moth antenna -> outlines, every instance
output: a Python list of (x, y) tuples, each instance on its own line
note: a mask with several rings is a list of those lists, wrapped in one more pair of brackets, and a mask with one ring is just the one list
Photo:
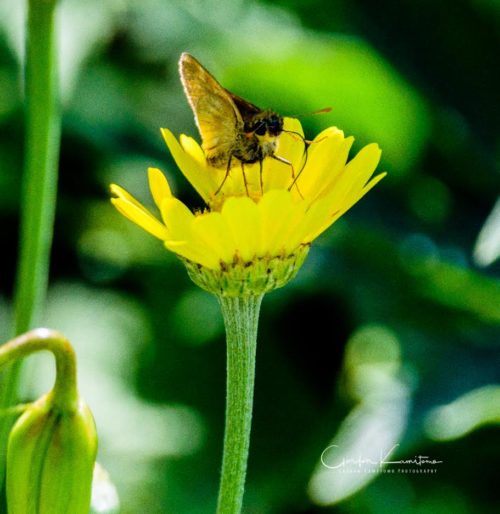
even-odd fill
[(298, 136), (304, 143), (304, 144), (308, 145), (312, 143), (312, 141), (308, 140), (301, 134), (295, 131), (292, 131), (284, 129), (281, 131), (284, 132), (292, 134)]
[(297, 118), (301, 118), (313, 115), (331, 112), (333, 108), (329, 107), (324, 107), (326, 108), (319, 109), (311, 112), (298, 114), (292, 115), (287, 115), (287, 117)]

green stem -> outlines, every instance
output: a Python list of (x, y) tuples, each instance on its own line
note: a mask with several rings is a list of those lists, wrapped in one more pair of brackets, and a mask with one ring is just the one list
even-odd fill
[(3, 417), (17, 417), (23, 413), (31, 404), (27, 403), (28, 404), (20, 404), (8, 407), (0, 411), (0, 418)]
[(226, 416), (222, 470), (217, 510), (217, 514), (240, 514), (242, 506), (249, 448), (252, 415), (258, 321), (262, 295), (257, 296), (229, 297), (219, 297), (225, 324), (227, 344), (227, 383)]
[[(46, 294), (56, 197), (58, 156), (59, 152), (61, 116), (58, 99), (55, 20), (56, 0), (28, 0), (28, 14), (25, 67), (25, 159), (21, 205), (20, 251), (15, 294), (15, 334), (23, 333), (36, 324)], [(15, 403), (21, 364), (19, 360), (3, 373), (0, 394), (0, 410)], [(6, 419), (0, 424), (0, 489), (3, 482), (6, 442), (10, 427), (10, 420)]]
[(47, 287), (50, 251), (52, 239), (57, 187), (57, 171), (59, 150), (61, 117), (58, 99), (58, 90), (56, 57), (55, 10), (56, 0), (29, 0), (28, 31), (25, 70), (26, 133), (25, 149), (26, 151), (22, 198), (20, 259), (18, 271), (15, 303), (16, 311), (16, 333), (23, 333), (35, 324), (43, 303)]
[(0, 368), (36, 352), (47, 350), (54, 354), (56, 365), (56, 377), (54, 386), (52, 391), (54, 404), (60, 412), (72, 412), (77, 409), (78, 397), (77, 387), (76, 356), (74, 350), (69, 342), (63, 335), (56, 331), (43, 328), (39, 328), (19, 336), (0, 346)]

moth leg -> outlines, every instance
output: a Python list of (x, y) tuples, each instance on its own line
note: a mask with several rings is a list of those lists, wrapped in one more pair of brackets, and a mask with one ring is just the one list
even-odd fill
[(259, 176), (261, 195), (265, 194), (264, 193), (263, 186), (263, 161), (261, 158), (259, 161)]
[(228, 161), (225, 175), (221, 183), (215, 193), (214, 196), (218, 196), (217, 195), (221, 190), (225, 183), (229, 175), (231, 166), (232, 156), (233, 155), (230, 155)]
[(292, 171), (292, 179), (294, 176), (294, 170), (292, 162), (280, 156), (275, 154), (271, 154), (270, 157), (278, 161), (290, 166)]
[(246, 195), (249, 196), (250, 196), (249, 194), (248, 185), (244, 169), (244, 164), (241, 160), (241, 169), (244, 183), (245, 187)]
[[(304, 198), (297, 184), (296, 183), (298, 176), (295, 175), (295, 171), (292, 162), (280, 156), (274, 154), (270, 156), (276, 160), (285, 164), (289, 165), (291, 169), (292, 183), (290, 187), (289, 186), (288, 191), (290, 191), (295, 184), (297, 191), (302, 199), (304, 199)], [(302, 167), (299, 173), (299, 176), (302, 171), (304, 167)]]

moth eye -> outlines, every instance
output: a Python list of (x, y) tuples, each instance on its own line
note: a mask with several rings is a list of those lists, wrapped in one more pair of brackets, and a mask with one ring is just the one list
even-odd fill
[(265, 135), (266, 131), (266, 126), (263, 122), (262, 124), (258, 125), (256, 129), (255, 128), (255, 133), (260, 136)]
[(280, 120), (276, 118), (270, 118), (267, 122), (266, 124), (267, 130), (270, 136), (277, 136), (279, 135), (281, 131)]

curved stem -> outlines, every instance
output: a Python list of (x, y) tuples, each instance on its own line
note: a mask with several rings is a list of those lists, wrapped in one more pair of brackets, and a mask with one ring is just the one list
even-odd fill
[[(15, 334), (23, 333), (37, 323), (37, 318), (45, 296), (47, 286), (56, 197), (58, 156), (59, 152), (61, 117), (58, 100), (55, 16), (57, 0), (28, 0), (28, 10), (25, 73), (25, 158), (21, 207), (20, 251), (15, 294)], [(0, 391), (0, 410), (15, 403), (21, 363), (19, 360), (2, 374), (2, 387)], [(6, 443), (11, 424), (9, 419), (4, 419), (0, 425), (0, 489), (3, 482)]]
[(56, 331), (43, 328), (39, 328), (17, 337), (4, 344), (0, 348), (0, 368), (15, 361), (36, 352), (46, 350), (52, 352), (56, 361), (56, 377), (54, 386), (52, 391), (54, 404), (61, 412), (75, 411), (78, 401), (76, 367), (76, 355), (70, 343), (63, 335)]
[(258, 321), (262, 295), (257, 296), (231, 297), (219, 297), (225, 324), (227, 344), (227, 383), (226, 416), (222, 470), (217, 509), (217, 514), (240, 514), (242, 506), (248, 457), (252, 415)]

